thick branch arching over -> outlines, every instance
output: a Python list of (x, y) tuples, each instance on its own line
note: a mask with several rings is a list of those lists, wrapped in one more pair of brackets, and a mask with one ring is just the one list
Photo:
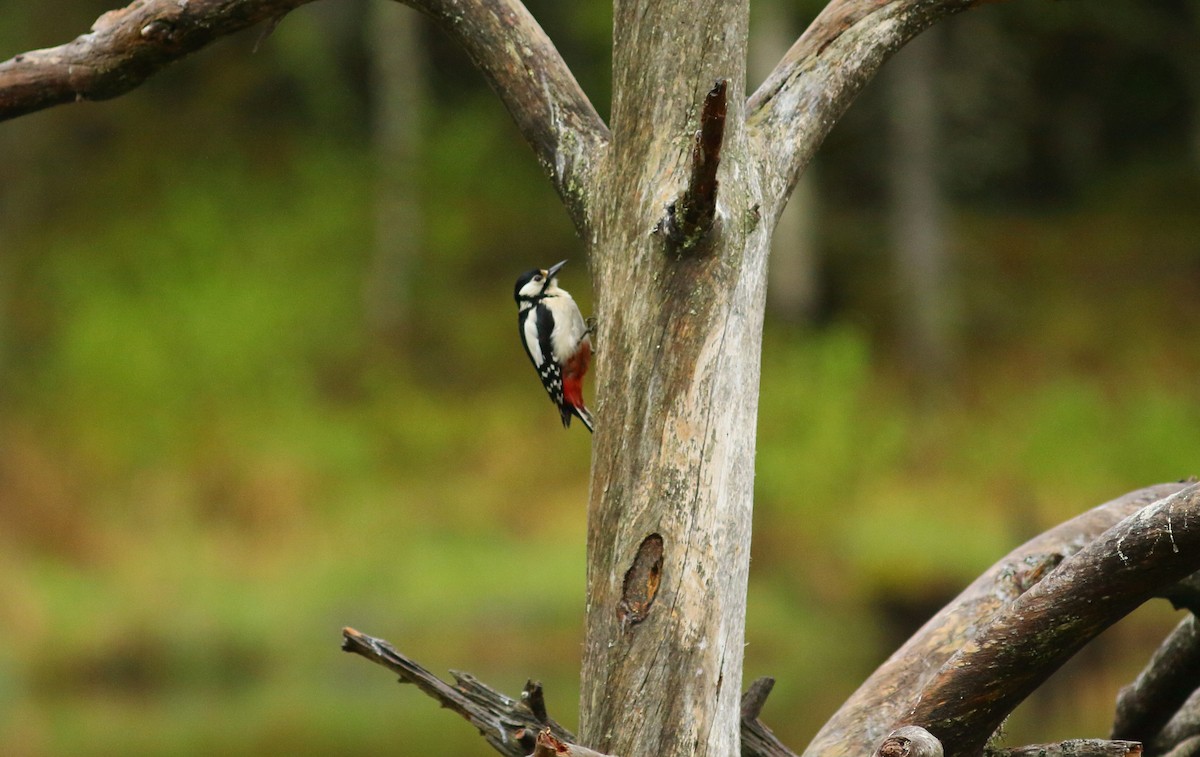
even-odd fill
[(1045, 578), (1065, 558), (1079, 551), (1117, 523), (1143, 508), (1186, 488), (1182, 483), (1164, 483), (1144, 488), (1097, 506), (1026, 542), (1003, 557), (941, 610), (883, 663), (824, 725), (804, 753), (804, 757), (854, 757), (872, 749), (917, 702), (923, 689), (941, 666), (969, 641), (992, 616)]
[(1194, 484), (1127, 517), (1063, 562), (1042, 580), (1002, 610), (946, 663), (921, 690), (919, 699), (900, 724), (921, 725), (943, 741), (947, 757), (971, 757), (977, 754), (1006, 716), (1055, 670), (1094, 637), (1168, 585), (1200, 570), (1200, 484)]
[[(505, 105), (556, 188), (578, 231), (585, 235), (595, 169), (609, 138), (608, 130), (552, 43), (519, 0), (402, 0), (430, 18), (469, 54)], [(107, 12), (94, 23), (91, 31), (63, 45), (24, 53), (0, 63), (0, 121), (64, 103), (112, 98), (129, 92), (172, 63), (218, 39), (264, 21), (277, 20), (310, 0), (137, 0), (126, 7)]]

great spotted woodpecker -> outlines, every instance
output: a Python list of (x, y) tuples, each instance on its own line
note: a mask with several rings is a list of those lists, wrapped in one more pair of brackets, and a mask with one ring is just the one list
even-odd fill
[(526, 352), (534, 366), (545, 389), (559, 410), (564, 427), (569, 427), (573, 415), (578, 417), (589, 431), (593, 431), (593, 417), (584, 404), (582, 382), (591, 362), (592, 348), (589, 336), (591, 328), (587, 326), (576, 303), (567, 291), (558, 287), (556, 274), (566, 264), (565, 260), (547, 269), (534, 269), (526, 272), (517, 279), (514, 294), (518, 309), (519, 334)]

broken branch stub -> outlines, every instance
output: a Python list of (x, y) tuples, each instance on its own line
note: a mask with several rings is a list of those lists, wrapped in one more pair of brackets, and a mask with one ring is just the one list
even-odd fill
[(711, 230), (715, 219), (718, 187), (717, 172), (720, 163), (727, 111), (727, 79), (719, 79), (705, 96), (700, 115), (700, 127), (694, 134), (691, 154), (689, 178), (685, 190), (668, 206), (665, 224), (667, 237), (679, 252), (687, 252), (695, 249)]
[(741, 757), (796, 757), (795, 753), (784, 745), (759, 718), (766, 700), (774, 686), (775, 680), (769, 677), (762, 677), (754, 681), (743, 695), (741, 702)]

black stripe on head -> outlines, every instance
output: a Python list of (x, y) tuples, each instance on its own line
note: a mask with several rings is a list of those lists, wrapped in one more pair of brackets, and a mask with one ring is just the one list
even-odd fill
[(519, 276), (514, 287), (514, 300), (519, 304), (522, 300), (535, 301), (540, 299), (548, 283), (548, 279), (543, 278), (541, 287), (539, 289), (537, 294), (533, 296), (522, 296), (521, 291), (523, 288), (538, 276), (545, 276), (545, 271), (541, 269), (530, 269)]

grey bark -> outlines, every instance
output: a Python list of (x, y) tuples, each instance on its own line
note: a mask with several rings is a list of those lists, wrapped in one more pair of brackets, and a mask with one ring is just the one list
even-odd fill
[[(1200, 688), (1197, 688), (1178, 709), (1155, 735), (1147, 741), (1148, 754), (1162, 754), (1179, 749), (1185, 744), (1200, 738)], [(1192, 749), (1197, 748), (1194, 743)]]
[(574, 736), (547, 715), (541, 685), (533, 681), (528, 681), (520, 699), (509, 698), (466, 673), (454, 673), (455, 685), (448, 684), (413, 660), (399, 652), (388, 642), (362, 633), (352, 628), (343, 628), (342, 650), (359, 655), (396, 673), (401, 683), (413, 684), (441, 705), (467, 720), (495, 750), (508, 757), (524, 757), (534, 750), (538, 735), (545, 731), (561, 742), (574, 742)]
[[(749, 547), (758, 366), (768, 229), (751, 210), (760, 198), (744, 127), (746, 3), (709, 0), (697, 2), (617, 2), (614, 17), (612, 148), (602, 172), (590, 252), (600, 328), (597, 378), (598, 424), (594, 438), (588, 534), (587, 622), (583, 666), (581, 740), (593, 748), (617, 754), (728, 755), (738, 752), (739, 703)], [(719, 78), (729, 81), (714, 225), (700, 245), (683, 255), (660, 227), (691, 175), (693, 138), (705, 96)], [(661, 585), (645, 619), (632, 625), (619, 618), (626, 574), (642, 542), (656, 533), (663, 542)]]

